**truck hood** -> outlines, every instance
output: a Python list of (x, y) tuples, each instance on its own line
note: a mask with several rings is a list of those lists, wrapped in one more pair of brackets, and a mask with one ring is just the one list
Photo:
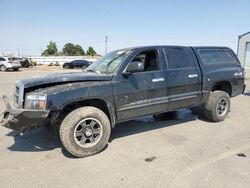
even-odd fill
[(42, 85), (53, 84), (53, 85), (63, 83), (81, 82), (86, 81), (108, 81), (112, 79), (112, 75), (100, 74), (88, 72), (79, 72), (81, 73), (75, 72), (71, 72), (69, 73), (61, 73), (51, 74), (44, 76), (30, 77), (32, 78), (21, 80), (21, 81), (25, 88)]

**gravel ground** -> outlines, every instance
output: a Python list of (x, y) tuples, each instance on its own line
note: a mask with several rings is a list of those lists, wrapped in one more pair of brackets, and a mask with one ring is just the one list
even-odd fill
[[(29, 138), (20, 137), (17, 133), (6, 128), (0, 126), (0, 187), (80, 187), (176, 187), (230, 187), (234, 188), (249, 187), (250, 183), (250, 92), (249, 85), (243, 95), (233, 98), (231, 112), (224, 122), (216, 123), (208, 122), (201, 117), (187, 109), (178, 111), (174, 117), (170, 117), (163, 120), (155, 120), (150, 116), (120, 124), (112, 132), (112, 136), (107, 148), (99, 154), (88, 158), (76, 159), (63, 150), (59, 141), (51, 139), (48, 135), (48, 131), (44, 129), (35, 129)], [(19, 72), (0, 72), (0, 95), (7, 94), (11, 97), (16, 80), (49, 73), (70, 71), (56, 67), (44, 68), (37, 68), (23, 69)], [(0, 101), (0, 111), (3, 111), (3, 105)], [(250, 85), (250, 78), (245, 83)], [(249, 71), (246, 76), (250, 76)]]

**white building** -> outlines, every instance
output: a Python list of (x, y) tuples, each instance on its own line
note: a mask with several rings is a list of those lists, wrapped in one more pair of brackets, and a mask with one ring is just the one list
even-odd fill
[(245, 33), (241, 35), (239, 35), (238, 40), (238, 48), (237, 53), (238, 57), (244, 68), (250, 68), (250, 32), (246, 32), (248, 33)]
[(88, 61), (93, 62), (100, 58), (99, 56), (92, 57), (88, 56), (31, 56), (27, 58), (30, 58), (39, 65), (45, 65), (59, 63), (61, 65), (62, 65), (66, 62), (69, 62), (74, 60), (83, 59)]

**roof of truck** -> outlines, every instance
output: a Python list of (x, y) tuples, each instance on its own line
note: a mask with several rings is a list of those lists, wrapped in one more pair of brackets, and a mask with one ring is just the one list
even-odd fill
[(153, 45), (149, 46), (141, 46), (133, 47), (125, 48), (117, 50), (118, 51), (126, 50), (124, 51), (126, 51), (138, 49), (148, 49), (152, 48), (167, 47), (189, 47), (199, 49), (203, 48), (210, 49), (230, 49), (229, 47), (223, 46), (186, 46), (170, 45)]

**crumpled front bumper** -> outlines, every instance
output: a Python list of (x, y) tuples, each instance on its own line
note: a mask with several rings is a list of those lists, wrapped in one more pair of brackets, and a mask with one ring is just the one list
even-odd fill
[(39, 110), (19, 109), (12, 109), (7, 99), (8, 98), (4, 98), (4, 101), (7, 108), (1, 115), (0, 113), (0, 126), (3, 126), (13, 130), (20, 131), (22, 131), (33, 126), (35, 126), (41, 123), (46, 120), (49, 114), (49, 111), (45, 110)]
[(29, 110), (17, 109), (8, 109), (1, 114), (0, 125), (1, 126), (7, 127), (7, 128), (18, 131), (22, 131), (33, 126), (37, 125), (47, 118), (47, 117), (49, 113), (48, 111)]

